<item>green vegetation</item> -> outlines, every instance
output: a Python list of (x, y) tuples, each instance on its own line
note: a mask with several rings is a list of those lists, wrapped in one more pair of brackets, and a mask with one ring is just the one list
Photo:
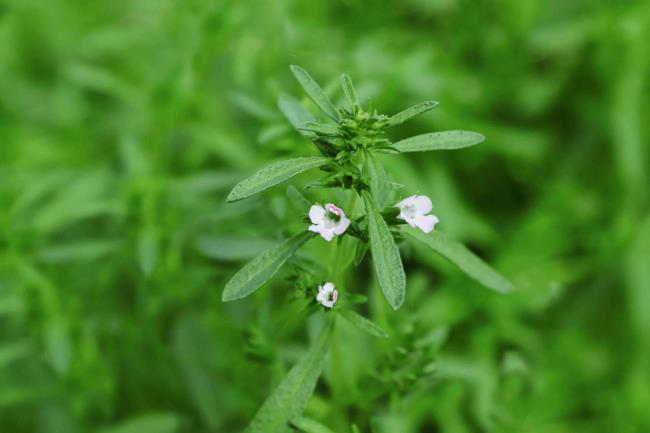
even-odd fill
[[(650, 430), (650, 122), (650, 14), (646, 2), (406, 0), (402, 1), (156, 1), (0, 0), (0, 431), (15, 433), (237, 433), (241, 432), (444, 433), (642, 433)], [(376, 250), (350, 236), (328, 242), (307, 232), (306, 210), (310, 204), (332, 202), (347, 210), (348, 193), (314, 182), (332, 160), (355, 163), (370, 175), (367, 192), (349, 207), (371, 214)], [(415, 194), (429, 195), (440, 222), (429, 236), (409, 229), (392, 241), (389, 211), (395, 199)], [(315, 290), (331, 274), (341, 295), (332, 312), (297, 294)], [(365, 134), (353, 144), (364, 161), (336, 146), (358, 126)], [(401, 258), (407, 281), (389, 270)], [(365, 111), (338, 112), (346, 104), (363, 106)], [(250, 177), (277, 162), (271, 176)], [(374, 134), (376, 124), (390, 126), (385, 135)], [(375, 256), (383, 256), (386, 265), (376, 269)], [(327, 179), (346, 187), (346, 177)]]

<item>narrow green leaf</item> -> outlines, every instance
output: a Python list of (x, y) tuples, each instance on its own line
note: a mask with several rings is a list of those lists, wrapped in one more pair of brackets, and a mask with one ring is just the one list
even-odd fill
[(400, 152), (400, 151), (394, 148), (391, 144), (387, 146), (378, 146), (373, 149), (374, 152), (377, 153), (389, 154), (393, 155), (401, 153)]
[(289, 185), (287, 189), (287, 195), (291, 201), (297, 208), (302, 209), (306, 212), (310, 207), (313, 203), (298, 189), (292, 185)]
[(422, 242), (457, 266), (470, 277), (485, 286), (498, 292), (506, 293), (512, 290), (512, 286), (510, 282), (463, 245), (446, 237), (445, 235), (437, 231), (425, 234), (418, 230), (408, 227), (404, 229), (406, 234), (417, 240)]
[(244, 433), (289, 433), (293, 431), (289, 424), (290, 421), (300, 416), (304, 410), (312, 394), (323, 367), (325, 356), (327, 352), (329, 337), (331, 326), (327, 326), (322, 332), (318, 339), (306, 354), (302, 356), (279, 385), (263, 404)]
[(49, 395), (51, 395), (51, 390), (45, 387), (45, 385), (25, 387), (24, 385), (4, 385), (0, 390), (0, 407), (3, 408), (28, 403), (36, 403), (37, 401), (41, 401)]
[(158, 260), (159, 252), (159, 245), (158, 238), (154, 229), (152, 228), (144, 228), (139, 234), (137, 246), (138, 256), (141, 271), (142, 271), (145, 276), (150, 276), (155, 269)]
[(339, 130), (337, 126), (332, 124), (323, 124), (315, 122), (307, 122), (300, 130), (306, 130), (314, 132), (321, 135), (330, 135), (335, 136), (339, 135)]
[(178, 416), (172, 413), (152, 413), (150, 414), (133, 417), (115, 426), (100, 429), (98, 433), (172, 433), (177, 432), (180, 426), (180, 420)]
[(391, 200), (394, 191), (391, 187), (389, 178), (385, 170), (381, 164), (370, 151), (365, 151), (365, 168), (369, 178), (369, 184), (371, 192), (380, 211), (382, 211)]
[(203, 171), (179, 178), (179, 180), (171, 181), (169, 185), (169, 192), (181, 198), (193, 197), (194, 198), (199, 195), (217, 192), (230, 188), (234, 182), (239, 178), (237, 174), (223, 170), (225, 171), (213, 172)]
[(72, 353), (70, 337), (68, 327), (63, 319), (57, 318), (49, 322), (46, 328), (45, 343), (47, 357), (55, 371), (61, 375), (65, 375), (69, 370), (72, 357)]
[(226, 201), (231, 202), (241, 200), (282, 182), (290, 178), (307, 170), (322, 166), (331, 161), (331, 159), (326, 157), (302, 157), (274, 163), (262, 169), (256, 173), (240, 182), (233, 188)]
[(421, 114), (426, 112), (434, 108), (439, 105), (437, 101), (425, 101), (408, 108), (392, 116), (388, 121), (388, 126), (393, 126), (401, 124), (414, 117)]
[(121, 243), (119, 240), (87, 240), (62, 243), (57, 242), (40, 249), (36, 254), (38, 260), (48, 263), (52, 263), (56, 264), (67, 263), (86, 262), (99, 259), (112, 253), (120, 247)]
[(292, 420), (291, 423), (292, 425), (306, 433), (334, 433), (332, 430), (320, 423), (312, 419), (304, 417), (299, 417)]
[(355, 251), (354, 261), (354, 265), (357, 266), (362, 262), (366, 255), (369, 247), (368, 243), (362, 240), (358, 240)]
[(27, 341), (20, 341), (12, 343), (7, 343), (0, 345), (0, 369), (2, 369), (14, 362), (20, 359), (25, 357), (29, 354), (30, 350), (29, 345)]
[(180, 378), (184, 380), (191, 402), (201, 418), (202, 423), (211, 431), (217, 431), (224, 420), (224, 414), (213, 409), (222, 406), (228, 398), (228, 393), (223, 386), (214, 386), (214, 378), (213, 373), (217, 354), (221, 345), (214, 343), (214, 334), (208, 331), (204, 323), (193, 314), (184, 314), (175, 322), (171, 336), (171, 349), (180, 370)]
[(347, 98), (351, 106), (358, 106), (358, 98), (351, 79), (347, 74), (342, 74), (341, 79), (342, 87)]
[(287, 133), (290, 129), (288, 125), (283, 123), (281, 124), (273, 124), (261, 129), (257, 137), (257, 142), (261, 144), (265, 144), (277, 139), (281, 137)]
[(612, 147), (613, 167), (617, 172), (623, 190), (635, 200), (643, 200), (647, 195), (650, 173), (648, 169), (648, 151), (647, 130), (647, 92), (650, 51), (647, 42), (650, 37), (648, 30), (649, 19), (647, 14), (640, 14), (630, 21), (630, 26), (634, 25), (640, 31), (633, 36), (627, 37), (625, 47), (619, 54), (619, 61), (616, 69), (616, 73), (612, 78), (612, 98), (609, 109), (611, 136), (611, 140), (617, 144)]
[(312, 132), (307, 130), (301, 129), (307, 122), (315, 122), (316, 120), (309, 111), (300, 104), (300, 102), (290, 96), (282, 94), (278, 100), (278, 106), (281, 111), (289, 121), (294, 128), (302, 135), (309, 139), (316, 138), (316, 135)]
[(371, 194), (367, 191), (363, 191), (362, 194), (364, 201), (367, 215), (370, 246), (374, 264), (375, 271), (384, 296), (393, 309), (398, 309), (402, 304), (404, 300), (406, 279), (399, 251), (387, 224), (383, 219)]
[(295, 235), (276, 246), (264, 252), (248, 263), (234, 275), (226, 285), (221, 300), (225, 302), (240, 299), (249, 295), (273, 276), (292, 254), (315, 234), (309, 231), (305, 231)]
[(320, 109), (331, 118), (337, 122), (339, 119), (339, 115), (337, 110), (320, 86), (316, 82), (303, 68), (295, 65), (291, 65), (290, 68), (295, 77), (307, 94)]
[(481, 143), (485, 138), (483, 135), (475, 132), (455, 130), (423, 134), (402, 140), (393, 144), (392, 147), (400, 152), (415, 152), (437, 150), (446, 150), (463, 148), (475, 145)]
[(629, 307), (629, 319), (630, 323), (644, 340), (642, 341), (650, 341), (650, 267), (648, 263), (650, 256), (650, 213), (646, 218), (637, 225), (634, 237), (631, 241), (629, 246), (625, 254), (625, 278)]
[(225, 261), (238, 261), (250, 259), (256, 256), (262, 252), (276, 245), (274, 241), (267, 239), (250, 239), (238, 237), (226, 236), (203, 236), (196, 241), (196, 247), (199, 252), (210, 258)]
[(253, 117), (263, 120), (272, 120), (277, 117), (277, 113), (257, 100), (243, 93), (235, 92), (231, 92), (230, 97), (231, 101), (242, 110)]
[(378, 325), (366, 318), (360, 315), (354, 311), (347, 309), (339, 310), (339, 314), (347, 321), (359, 329), (373, 336), (381, 338), (388, 338), (388, 334)]
[(361, 433), (360, 430), (357, 425), (353, 424), (352, 423), (351, 430), (352, 428), (352, 433)]

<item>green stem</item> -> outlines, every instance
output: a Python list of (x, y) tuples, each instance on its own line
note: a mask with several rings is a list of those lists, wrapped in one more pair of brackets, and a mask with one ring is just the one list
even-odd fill
[(343, 353), (342, 349), (343, 347), (341, 331), (341, 321), (336, 313), (336, 322), (332, 332), (332, 336), (330, 342), (330, 359), (332, 386), (332, 390), (334, 397), (334, 404), (336, 408), (335, 412), (337, 415), (335, 422), (340, 430), (348, 427), (350, 422), (345, 409), (349, 402), (357, 393), (356, 387), (352, 376), (350, 370), (344, 367)]
[[(332, 249), (332, 255), (330, 260), (331, 266), (330, 271), (330, 275), (332, 275), (334, 281), (338, 283), (338, 278), (342, 275), (339, 268), (340, 256), (343, 255), (339, 253), (339, 246), (346, 238), (340, 238), (335, 241), (334, 247)], [(350, 217), (354, 209), (356, 202), (358, 194), (354, 190), (350, 190), (350, 196), (348, 202), (346, 206), (343, 210), (347, 212), (347, 216)]]

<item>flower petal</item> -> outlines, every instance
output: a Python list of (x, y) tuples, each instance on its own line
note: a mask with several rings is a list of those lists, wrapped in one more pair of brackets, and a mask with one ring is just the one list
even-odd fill
[(320, 231), (321, 236), (328, 242), (332, 240), (334, 236), (334, 232), (333, 229), (330, 229), (322, 228)]
[(397, 217), (397, 218), (402, 220), (412, 227), (415, 228), (416, 228), (416, 224), (414, 218), (411, 217), (407, 215), (402, 212), (400, 212), (400, 213)]
[(322, 206), (318, 205), (315, 204), (310, 207), (309, 213), (309, 217), (312, 223), (317, 224), (319, 224), (323, 222), (326, 214), (326, 210)]
[(397, 203), (395, 206), (396, 207), (400, 208), (400, 209), (410, 205), (414, 202), (412, 201), (417, 197), (414, 195), (406, 198)]
[(420, 195), (414, 197), (413, 203), (418, 214), (423, 215), (427, 214), (427, 213), (431, 212), (432, 208), (432, 203), (429, 197), (424, 195)]
[(423, 215), (415, 218), (415, 225), (419, 228), (425, 233), (431, 232), (439, 221), (438, 217), (434, 215)]
[(333, 283), (331, 282), (326, 282), (322, 287), (322, 288), (325, 293), (334, 291), (335, 289), (335, 287)]
[(325, 209), (333, 214), (334, 214), (340, 217), (344, 217), (346, 215), (345, 214), (342, 209), (338, 208), (338, 207), (331, 203), (328, 203), (325, 205)]
[(341, 235), (342, 234), (346, 231), (350, 224), (350, 220), (349, 219), (345, 217), (341, 217), (341, 218), (338, 225), (333, 228), (333, 232), (337, 235)]

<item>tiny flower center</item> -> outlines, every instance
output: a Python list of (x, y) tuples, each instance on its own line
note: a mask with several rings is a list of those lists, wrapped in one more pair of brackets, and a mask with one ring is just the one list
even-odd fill
[(340, 215), (335, 213), (328, 210), (326, 214), (327, 219), (328, 219), (335, 222), (339, 222), (341, 218), (341, 216)]

